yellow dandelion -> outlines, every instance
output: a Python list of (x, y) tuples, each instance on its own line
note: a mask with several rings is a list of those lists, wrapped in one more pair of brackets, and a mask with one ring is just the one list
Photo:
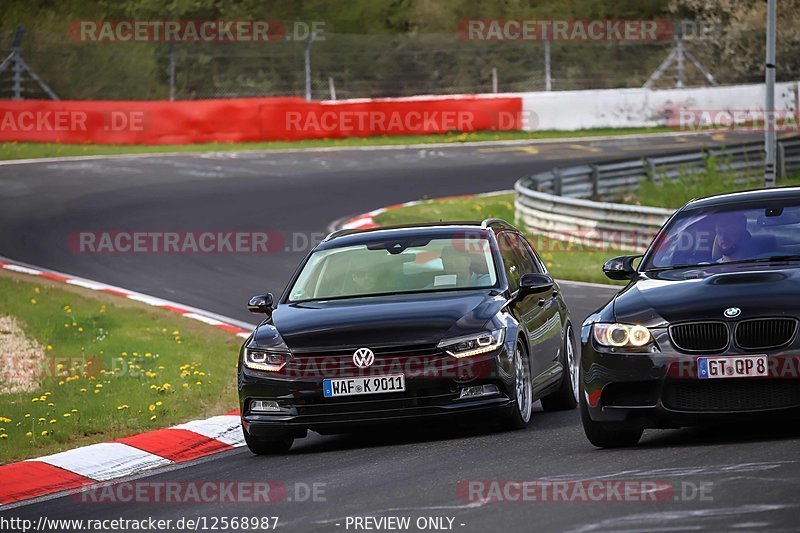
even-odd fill
[(49, 435), (49, 431), (45, 430), (41, 432), (41, 436), (45, 436)]
[(7, 439), (8, 437), (8, 435), (4, 433), (3, 433), (1, 434), (0, 435), (0, 439)]
[(35, 305), (37, 304), (37, 300), (34, 298), (33, 298), (30, 300), (31, 304)]
[(155, 410), (156, 408), (157, 407), (153, 404), (150, 404), (148, 408), (151, 412)]
[(31, 433), (30, 431), (26, 433), (27, 438), (28, 437), (32, 437), (32, 431)]
[(86, 388), (82, 388), (81, 387), (80, 392), (83, 393), (87, 392), (87, 389)]
[(29, 418), (32, 416), (28, 413), (27, 412), (24, 416), (26, 417), (24, 418)]
[(117, 406), (117, 410), (124, 410), (129, 408), (129, 406), (125, 404)]
[(35, 293), (38, 294), (40, 293), (40, 289), (37, 287), (35, 287), (34, 290)]
[(46, 419), (44, 418), (38, 418), (38, 422), (46, 422)]
[(183, 383), (183, 388), (189, 388), (189, 384), (187, 383)]
[(52, 350), (53, 348), (53, 346), (48, 344), (47, 346), (47, 350)]
[(71, 412), (74, 413), (78, 413), (78, 409), (73, 408), (72, 410), (71, 408)]
[(77, 326), (77, 323), (76, 322), (72, 322), (71, 324), (73, 327)]
[(100, 390), (98, 389), (94, 389), (94, 394), (99, 394)]
[(160, 401), (158, 401), (154, 404), (157, 406), (162, 406), (162, 402)]
[(56, 419), (52, 419), (48, 422), (51, 424), (53, 424), (57, 423), (57, 420)]
[(65, 413), (64, 412), (63, 417), (71, 417), (71, 413)]
[(79, 332), (83, 332), (85, 330), (81, 327), (79, 327), (78, 330)]
[(153, 421), (157, 419), (157, 417), (158, 416), (154, 415), (150, 417), (150, 420)]

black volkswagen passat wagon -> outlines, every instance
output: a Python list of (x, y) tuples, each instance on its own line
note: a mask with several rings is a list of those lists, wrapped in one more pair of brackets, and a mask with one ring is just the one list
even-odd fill
[(605, 263), (604, 270), (610, 278), (631, 280), (608, 304), (587, 318), (581, 329), (581, 413), (586, 436), (599, 447), (635, 445), (641, 437), (643, 428), (667, 428), (746, 419), (786, 419), (800, 416), (800, 340), (796, 337), (800, 315), (800, 187), (739, 192), (691, 201), (673, 215), (651, 244), (637, 269), (633, 265), (638, 256), (617, 257)]
[(238, 368), (238, 385), (243, 430), (249, 449), (258, 454), (285, 451), (309, 430), (325, 434), (345, 432), (366, 425), (456, 415), (488, 414), (504, 421), (507, 426), (521, 428), (529, 423), (533, 402), (540, 398), (546, 410), (569, 409), (577, 406), (577, 364), (569, 314), (559, 288), (532, 247), (516, 229), (500, 219), (469, 223), (448, 223), (363, 230), (344, 230), (331, 234), (304, 259), (277, 303), (270, 294), (252, 297), (248, 309), (267, 316), (241, 347)]

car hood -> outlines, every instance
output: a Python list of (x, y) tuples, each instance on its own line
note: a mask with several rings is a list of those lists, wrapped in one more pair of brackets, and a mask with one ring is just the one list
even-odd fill
[(277, 332), (291, 351), (355, 348), (365, 346), (375, 348), (385, 346), (437, 344), (441, 339), (479, 332), (505, 303), (505, 299), (488, 290), (465, 291), (341, 299), (279, 305), (273, 313), (271, 323), (260, 326), (255, 333), (254, 342), (258, 345), (271, 346)]
[(624, 289), (614, 300), (613, 307), (614, 319), (619, 322), (643, 324), (652, 327), (665, 326), (671, 323), (685, 320), (708, 319), (724, 319), (723, 311), (731, 306), (741, 308), (740, 319), (761, 316), (797, 316), (797, 302), (800, 297), (800, 269), (783, 265), (716, 265), (643, 274), (641, 278)]

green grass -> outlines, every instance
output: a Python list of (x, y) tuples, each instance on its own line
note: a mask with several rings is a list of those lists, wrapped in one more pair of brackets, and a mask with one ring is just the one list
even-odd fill
[(226, 412), (236, 407), (235, 372), (239, 340), (231, 334), (177, 315), (118, 297), (71, 287), (28, 281), (15, 274), (3, 273), (0, 277), (0, 316), (10, 315), (18, 320), (28, 337), (37, 341), (44, 347), (44, 360), (33, 392), (0, 393), (0, 463), (38, 456), (174, 424), (198, 417)]
[[(727, 161), (712, 157), (707, 157), (704, 162), (705, 168), (702, 174), (693, 174), (685, 170), (681, 172), (677, 179), (659, 181), (643, 180), (635, 194), (622, 198), (625, 202), (643, 205), (678, 209), (691, 199), (718, 194), (763, 187), (764, 181), (763, 176), (758, 176), (743, 178), (725, 167)], [(777, 186), (794, 185), (800, 184), (800, 176), (796, 175), (778, 181)]]
[[(515, 218), (514, 193), (506, 193), (494, 195), (432, 200), (416, 205), (389, 210), (374, 218), (379, 225), (386, 225), (436, 221), (469, 220), (480, 220), (491, 217), (498, 217), (513, 223)], [(613, 284), (602, 272), (602, 265), (607, 259), (626, 253), (614, 250), (600, 250), (583, 246), (577, 243), (566, 243), (525, 232), (528, 238), (547, 265), (554, 277), (561, 279)]]
[(0, 143), (0, 160), (25, 159), (56, 157), (124, 154), (187, 152), (271, 150), (317, 148), (372, 146), (442, 143), (466, 143), (478, 141), (485, 141), (550, 139), (614, 135), (661, 133), (671, 131), (665, 127), (654, 128), (604, 128), (573, 131), (493, 132), (456, 133), (433, 135), (393, 136), (296, 141), (244, 143), (211, 143), (180, 145), (106, 145), (10, 142)]

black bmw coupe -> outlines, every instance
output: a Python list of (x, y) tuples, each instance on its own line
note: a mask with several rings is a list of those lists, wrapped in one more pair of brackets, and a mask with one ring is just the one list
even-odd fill
[(533, 248), (517, 230), (502, 220), (492, 219), (475, 223), (446, 223), (356, 231), (344, 230), (331, 234), (304, 259), (279, 300), (269, 294), (252, 297), (249, 310), (267, 315), (241, 348), (238, 367), (238, 384), (242, 424), (247, 445), (256, 455), (285, 451), (309, 430), (325, 434), (342, 432), (372, 424), (485, 413), (511, 427), (522, 428), (530, 421), (533, 402), (541, 398), (545, 410), (570, 409), (577, 406), (577, 362), (570, 318), (558, 286)]
[(747, 419), (784, 419), (800, 417), (800, 340), (797, 335), (800, 312), (800, 188), (789, 187), (733, 193), (691, 201), (670, 218), (637, 265), (638, 256), (618, 257), (607, 262), (603, 268), (609, 278), (630, 281), (606, 306), (586, 318), (581, 330), (581, 412), (585, 434), (598, 447), (630, 446), (639, 442), (644, 428), (668, 428)]

